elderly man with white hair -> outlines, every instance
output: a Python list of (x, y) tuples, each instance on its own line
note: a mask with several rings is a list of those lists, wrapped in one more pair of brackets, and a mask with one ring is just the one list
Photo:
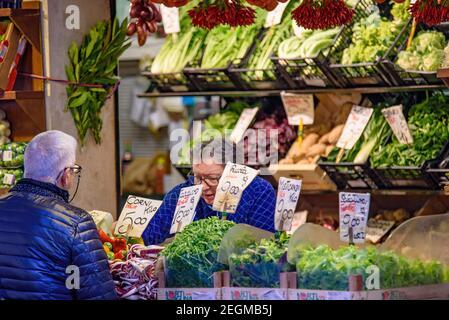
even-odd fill
[(115, 287), (111, 277), (107, 257), (104, 251), (92, 218), (87, 212), (69, 204), (69, 191), (82, 167), (75, 164), (77, 143), (73, 137), (59, 131), (49, 131), (37, 135), (25, 149), (24, 164), (25, 168), (24, 177), (8, 194), (0, 198), (0, 299), (24, 299), (29, 300), (44, 299), (58, 300), (81, 299), (116, 299)]

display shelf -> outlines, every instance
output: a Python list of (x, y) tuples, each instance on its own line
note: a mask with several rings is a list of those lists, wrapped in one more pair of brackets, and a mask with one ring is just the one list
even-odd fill
[[(447, 88), (442, 84), (437, 84), (433, 85), (417, 85), (409, 86), (387, 87), (368, 87), (346, 88), (309, 88), (298, 90), (285, 90), (285, 92), (303, 94), (320, 94), (324, 93), (343, 94), (357, 93), (364, 94), (398, 93), (401, 92), (413, 92), (431, 90), (439, 90)], [(215, 96), (238, 97), (257, 97), (278, 96), (282, 90), (275, 90), (250, 90), (228, 91), (208, 91), (168, 92), (154, 92), (139, 94), (138, 97), (143, 98), (166, 97), (191, 96)]]
[(44, 97), (44, 92), (42, 91), (7, 91), (2, 94), (1, 92), (0, 95), (0, 101), (17, 100), (22, 100), (39, 99), (43, 99)]

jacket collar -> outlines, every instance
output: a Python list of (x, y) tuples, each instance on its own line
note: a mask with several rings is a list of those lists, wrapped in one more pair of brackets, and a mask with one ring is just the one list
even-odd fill
[(53, 184), (26, 178), (22, 178), (11, 190), (13, 192), (19, 192), (30, 193), (38, 195), (57, 199), (62, 200), (68, 203), (69, 199), (69, 193)]

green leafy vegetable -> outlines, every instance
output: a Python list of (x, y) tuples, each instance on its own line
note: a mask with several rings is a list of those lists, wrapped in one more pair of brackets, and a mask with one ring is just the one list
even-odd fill
[(168, 287), (213, 287), (213, 273), (219, 271), (224, 270), (225, 266), (217, 262), (217, 257), (221, 242), (224, 235), (235, 223), (225, 220), (221, 220), (216, 217), (211, 218), (203, 219), (191, 223), (180, 233), (176, 237), (160, 254), (166, 258), (166, 279)]
[(299, 249), (299, 259), (297, 263), (298, 281), (298, 287), (305, 289), (328, 290), (336, 290), (345, 291), (349, 290), (349, 285), (348, 280), (350, 275), (361, 274), (365, 285), (365, 279), (370, 275), (366, 269), (370, 266), (375, 266), (379, 268), (380, 274), (380, 288), (384, 289), (423, 285), (445, 283), (449, 281), (448, 274), (448, 268), (439, 262), (435, 261), (424, 262), (419, 260), (412, 260), (397, 255), (391, 251), (382, 252), (374, 247), (369, 247), (365, 249), (361, 249), (354, 246), (342, 247), (338, 250), (334, 250), (327, 246), (322, 245), (315, 248), (311, 247)]
[(374, 151), (370, 157), (372, 167), (407, 166), (420, 166), (424, 161), (434, 159), (440, 152), (443, 146), (449, 138), (449, 99), (443, 94), (438, 93), (421, 103), (413, 106), (409, 113), (408, 125), (413, 139), (413, 144), (402, 144), (393, 136), (391, 143)]

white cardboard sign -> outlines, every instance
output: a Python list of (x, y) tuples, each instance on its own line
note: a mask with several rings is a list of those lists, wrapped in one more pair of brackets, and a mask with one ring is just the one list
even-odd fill
[(180, 232), (188, 225), (193, 221), (195, 214), (195, 210), (201, 196), (202, 192), (202, 185), (193, 185), (195, 186), (188, 187), (181, 189), (177, 204), (173, 218), (171, 227), (170, 232), (172, 234)]
[(230, 139), (236, 144), (240, 142), (240, 141), (243, 137), (246, 131), (252, 122), (258, 111), (258, 110), (257, 106), (256, 108), (245, 108), (240, 116), (240, 117), (236, 125), (231, 134)]
[(140, 237), (159, 208), (162, 204), (162, 201), (149, 199), (130, 195), (127, 200), (118, 220), (114, 233), (117, 235), (126, 235), (132, 237)]
[(232, 163), (229, 162), (226, 166), (218, 185), (216, 194), (213, 205), (213, 209), (216, 211), (230, 213), (235, 213), (241, 198), (243, 192), (246, 188), (254, 179), (258, 175), (259, 171), (246, 166)]
[(382, 112), (387, 121), (396, 137), (400, 143), (405, 144), (413, 144), (413, 138), (411, 134), (406, 120), (403, 113), (403, 105), (398, 105), (394, 106), (388, 108), (382, 109)]
[(313, 95), (309, 94), (297, 94), (291, 93), (281, 92), (281, 96), (282, 100), (288, 119), (288, 123), (291, 125), (299, 125), (302, 118), (303, 125), (310, 125), (314, 123), (314, 102)]
[(302, 180), (298, 180), (281, 177), (279, 180), (279, 185), (277, 195), (276, 207), (275, 216), (275, 226), (276, 230), (281, 231), (290, 231), (291, 229), (296, 207), (299, 197), (301, 189)]
[(267, 13), (266, 20), (264, 25), (265, 29), (275, 25), (280, 24), (284, 12), (289, 2), (289, 1), (284, 2), (286, 3), (279, 2), (276, 8), (273, 10)]
[(160, 12), (162, 17), (162, 21), (164, 28), (165, 33), (167, 34), (176, 33), (180, 32), (179, 11), (179, 8), (175, 7), (167, 7), (163, 4), (161, 4), (160, 7)]
[(343, 149), (352, 149), (354, 145), (360, 137), (369, 121), (373, 112), (373, 108), (367, 108), (355, 105), (354, 105), (351, 110), (346, 122), (342, 133), (337, 143), (337, 147)]
[(352, 226), (353, 243), (364, 243), (366, 234), (366, 227), (368, 218), (370, 202), (370, 193), (354, 193), (340, 192), (339, 196), (340, 240), (346, 242), (350, 242), (350, 229)]

